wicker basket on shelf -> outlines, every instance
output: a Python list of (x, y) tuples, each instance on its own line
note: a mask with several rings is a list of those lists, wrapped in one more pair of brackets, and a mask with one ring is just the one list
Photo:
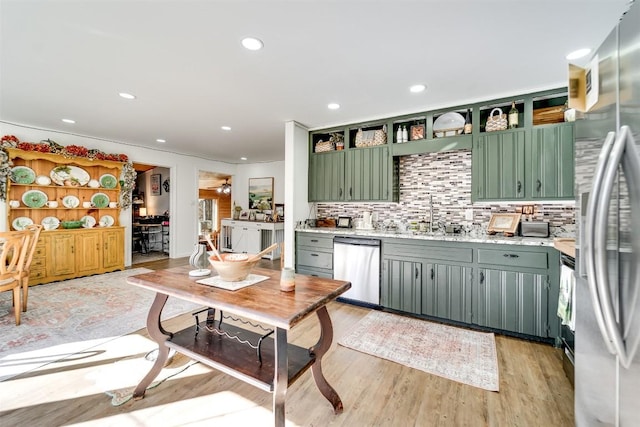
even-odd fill
[(335, 149), (334, 143), (331, 141), (321, 141), (323, 140), (319, 141), (315, 144), (315, 153), (322, 152), (334, 151)]

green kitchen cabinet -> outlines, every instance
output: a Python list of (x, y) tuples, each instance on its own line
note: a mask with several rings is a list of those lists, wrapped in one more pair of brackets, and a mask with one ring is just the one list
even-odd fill
[(426, 278), (421, 295), (422, 314), (465, 323), (472, 323), (472, 268), (464, 265), (454, 265), (426, 262)]
[(527, 131), (523, 129), (512, 130), (481, 134), (473, 141), (472, 160), (472, 201), (491, 200), (516, 200), (525, 198), (525, 147)]
[(392, 171), (388, 145), (353, 149), (348, 150), (346, 154), (346, 170), (345, 197), (346, 201), (389, 201), (391, 196)]
[(499, 269), (479, 268), (478, 282), (475, 294), (474, 323), (486, 327), (540, 337), (548, 337), (548, 322), (549, 276), (545, 274), (532, 273)]
[(382, 262), (382, 276), (380, 294), (380, 305), (393, 309), (415, 314), (421, 314), (421, 291), (423, 284), (423, 262), (419, 260), (402, 259), (394, 257), (383, 257)]
[(309, 163), (308, 196), (309, 202), (345, 201), (345, 151), (330, 151), (332, 152), (316, 153), (310, 155)]
[(550, 200), (555, 199), (574, 199), (574, 135), (572, 123), (538, 126), (533, 126), (530, 148), (531, 179), (527, 182), (527, 192), (533, 200), (538, 199)]
[(333, 234), (315, 233), (297, 231), (296, 235), (295, 259), (296, 265), (296, 273), (327, 278), (333, 278)]
[(559, 258), (558, 251), (550, 247), (479, 244), (476, 252), (477, 270), (476, 287), (473, 296), (473, 323), (481, 326), (545, 338), (554, 338), (559, 336), (558, 318), (556, 313), (559, 289)]

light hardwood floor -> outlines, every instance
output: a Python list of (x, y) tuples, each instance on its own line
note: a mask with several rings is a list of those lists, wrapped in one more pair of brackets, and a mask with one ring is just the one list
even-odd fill
[[(287, 426), (573, 426), (573, 391), (561, 368), (560, 351), (550, 346), (497, 335), (496, 340), (499, 362), (500, 392), (491, 392), (461, 384), (336, 345), (337, 338), (346, 332), (370, 310), (335, 302), (328, 305), (334, 328), (334, 344), (323, 360), (323, 370), (328, 380), (341, 396), (345, 410), (341, 415), (334, 415), (330, 404), (319, 394), (309, 370), (288, 389), (286, 403)], [(0, 426), (112, 425), (117, 426), (177, 426), (213, 425), (217, 426), (272, 425), (271, 395), (231, 377), (200, 365), (195, 365), (156, 388), (148, 391), (145, 398), (116, 407), (110, 406), (110, 399), (101, 393), (83, 393), (98, 370), (121, 359), (95, 356), (85, 358), (55, 367), (46, 367), (0, 384), (13, 390), (10, 404), (0, 402)], [(319, 331), (316, 316), (308, 318), (290, 332), (290, 338), (299, 345), (308, 346), (317, 342)], [(186, 314), (165, 322), (167, 330), (177, 330), (193, 324), (192, 315)], [(135, 267), (162, 268), (183, 265), (186, 259), (153, 262)], [(278, 268), (280, 264), (262, 260), (262, 266)], [(132, 334), (146, 337), (145, 329)], [(141, 357), (132, 349), (128, 356)]]

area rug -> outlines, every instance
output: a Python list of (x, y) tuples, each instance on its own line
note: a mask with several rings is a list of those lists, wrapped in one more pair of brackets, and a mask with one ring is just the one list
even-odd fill
[(372, 311), (359, 321), (353, 329), (339, 340), (340, 345), (451, 380), (491, 391), (499, 391), (499, 378), (494, 333), (483, 333), (378, 311)]
[[(16, 327), (11, 305), (11, 292), (0, 293), (0, 329), (2, 336), (0, 343), (0, 381), (90, 348), (100, 343), (146, 327), (147, 314), (155, 296), (154, 292), (126, 283), (126, 277), (151, 271), (143, 268), (126, 270), (30, 287), (27, 313), (22, 313), (21, 325)], [(163, 310), (163, 320), (201, 307), (194, 304), (170, 297)]]

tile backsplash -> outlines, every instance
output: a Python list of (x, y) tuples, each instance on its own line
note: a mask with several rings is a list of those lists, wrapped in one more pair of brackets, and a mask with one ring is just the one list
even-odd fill
[[(317, 203), (316, 208), (317, 218), (345, 216), (360, 217), (363, 211), (370, 211), (379, 223), (392, 220), (401, 226), (414, 221), (430, 220), (430, 206), (433, 206), (433, 218), (434, 226), (441, 224), (458, 224), (468, 231), (486, 229), (492, 213), (513, 213), (518, 211), (522, 204), (508, 203), (471, 203), (471, 150), (459, 150), (447, 152), (422, 154), (399, 157), (399, 183), (400, 197), (398, 203)], [(561, 236), (573, 234), (575, 227), (575, 210), (572, 201), (565, 204), (551, 204), (529, 202), (528, 205), (534, 205), (535, 214), (526, 216), (526, 220), (549, 222), (552, 235)], [(473, 215), (471, 220), (466, 219), (468, 214)]]

